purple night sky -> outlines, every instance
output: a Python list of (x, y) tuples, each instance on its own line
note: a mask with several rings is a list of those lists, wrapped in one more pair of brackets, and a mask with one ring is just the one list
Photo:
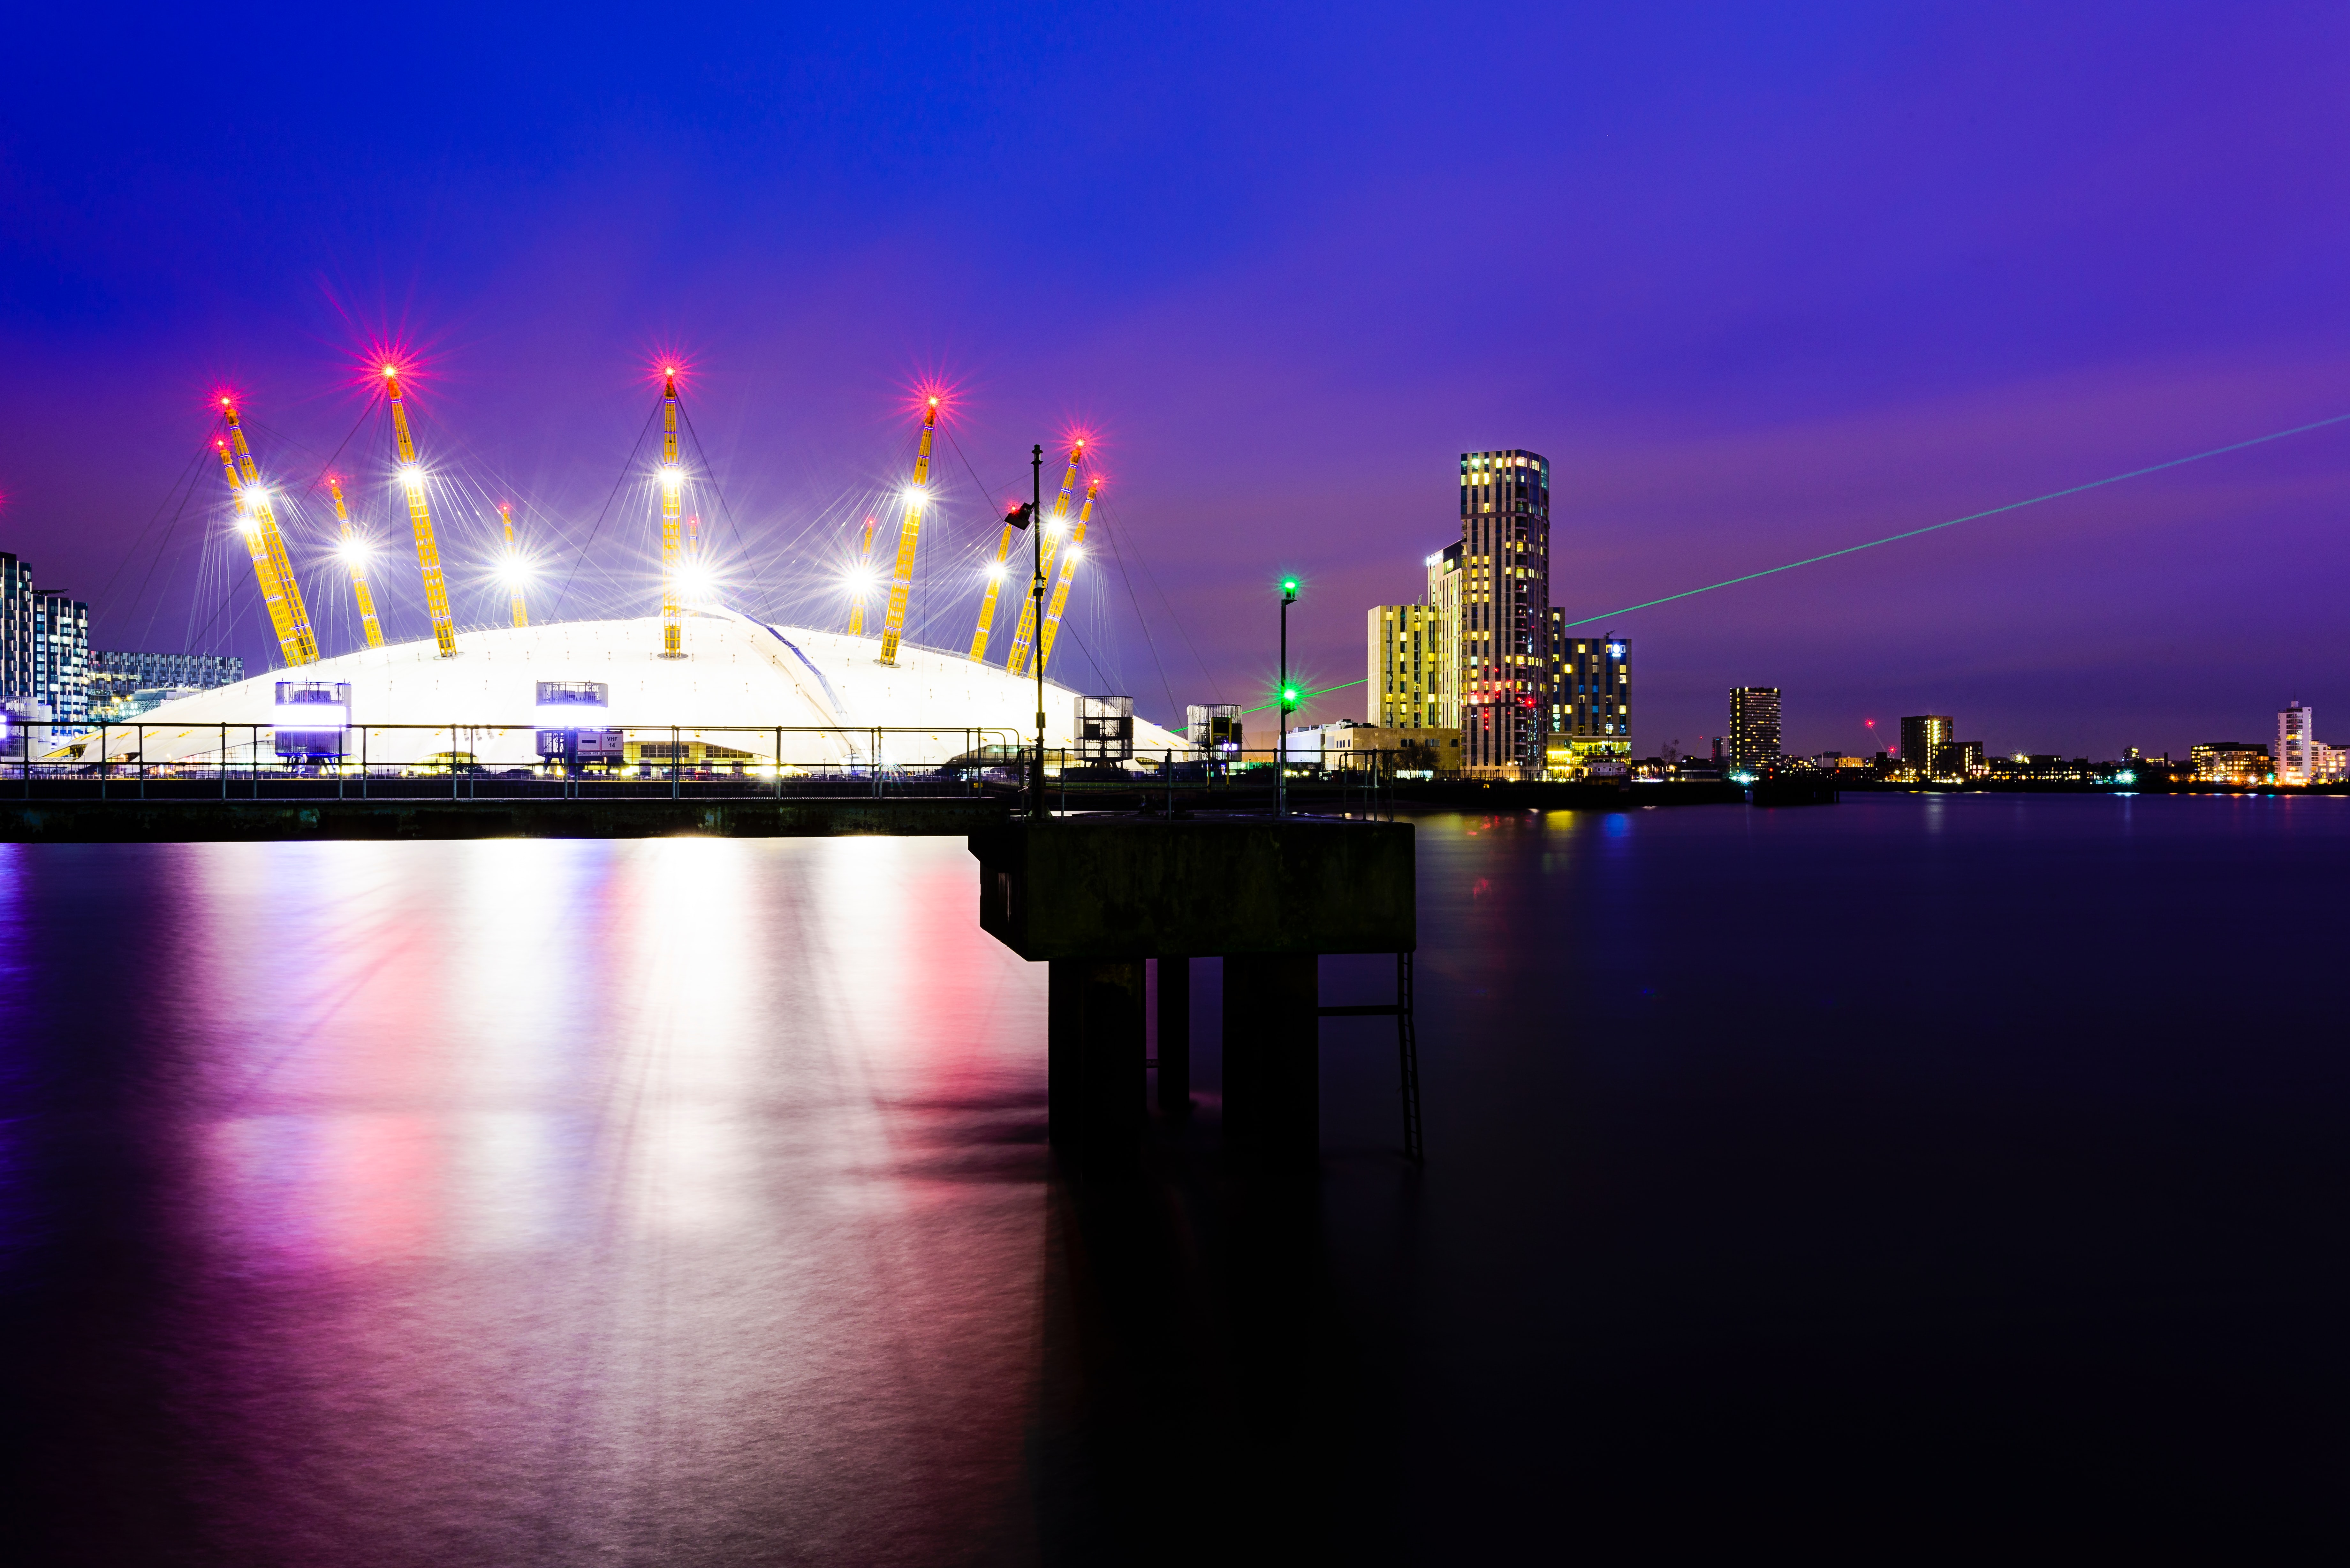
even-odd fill
[[(943, 523), (926, 559), (924, 642), (961, 644), (997, 499), (1024, 483), (1029, 441), (1097, 431), (1123, 570), (1081, 581), (1062, 679), (1132, 692), (1154, 718), (1190, 700), (1261, 700), (1269, 684), (1277, 572), (1307, 578), (1294, 629), (1309, 680), (1358, 680), (1366, 606), (1419, 596), (1421, 558), (1452, 536), (1461, 450), (1527, 446), (1556, 462), (1555, 602), (1587, 615), (2350, 410), (2350, 11), (2202, 6), (1043, 7), (507, 15), (496, 8), (255, 12), (46, 8), (16, 23), (1, 123), (2, 548), (92, 603), (99, 646), (272, 650), (250, 584), (221, 611), (235, 576), (216, 468), (169, 533), (174, 483), (209, 437), (208, 394), (240, 391), (265, 467), (300, 489), (339, 445), (365, 525), (396, 549), (377, 570), (393, 636), (426, 634), (363, 357), (385, 338), (414, 349), (420, 441), (481, 500), (513, 500), (574, 614), (653, 612), (655, 542), (628, 456), (653, 401), (652, 357), (685, 357), (688, 405), (734, 521), (706, 524), (743, 609), (837, 628), (841, 546), (867, 502), (900, 483), (918, 383), (953, 389)], [(1716, 733), (1731, 684), (1783, 686), (1789, 749), (1857, 748), (1905, 711), (1946, 711), (1991, 747), (2093, 754), (2268, 735), (2287, 699), (2314, 702), (2326, 739), (2350, 740), (2344, 661), (2350, 424), (1610, 621), (1634, 642), (1639, 750)], [(357, 645), (313, 500), (291, 531), (328, 652)], [(479, 509), (441, 504), (462, 620), (494, 619)], [(1308, 717), (1361, 713), (1351, 688)]]

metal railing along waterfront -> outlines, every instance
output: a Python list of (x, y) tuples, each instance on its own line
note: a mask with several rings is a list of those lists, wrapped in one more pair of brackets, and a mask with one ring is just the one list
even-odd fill
[[(746, 797), (925, 797), (1026, 794), (1034, 748), (1011, 730), (985, 727), (612, 726), (624, 736), (620, 759), (567, 763), (531, 755), (542, 728), (534, 724), (374, 724), (336, 732), (300, 731), (306, 754), (279, 754), (276, 725), (262, 723), (108, 723), (38, 744), (19, 728), (0, 747), (0, 791), (25, 798), (224, 799), (500, 799)], [(1274, 785), (1274, 752), (1171, 750), (1108, 762), (1073, 747), (1045, 749), (1045, 809), (1270, 809)], [(1430, 776), (1422, 753), (1364, 751), (1317, 763), (1289, 762), (1288, 784), (1323, 807), (1389, 815), (1397, 781)], [(892, 759), (955, 745), (961, 749), (944, 759)], [(320, 735), (338, 733), (340, 749), (321, 755)]]
[[(620, 758), (567, 763), (536, 754), (536, 724), (373, 724), (338, 732), (304, 730), (300, 751), (280, 754), (276, 725), (260, 723), (165, 724), (96, 724), (84, 732), (30, 746), (20, 729), (0, 751), (0, 781), (14, 782), (22, 797), (163, 799), (520, 799), (720, 796), (969, 795), (987, 782), (990, 757), (1014, 753), (1012, 732), (983, 727), (611, 726), (624, 736)], [(962, 749), (947, 761), (892, 761), (893, 749), (907, 756), (958, 742)]]

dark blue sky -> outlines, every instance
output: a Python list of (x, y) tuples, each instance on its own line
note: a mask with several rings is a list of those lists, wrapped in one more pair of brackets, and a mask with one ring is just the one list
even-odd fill
[[(1451, 535), (1459, 451), (1523, 445), (1557, 462), (1555, 600), (1586, 614), (2350, 409), (2348, 11), (2236, 5), (1487, 8), (920, 7), (743, 12), (258, 11), (47, 9), (15, 24), (10, 90), (0, 105), (0, 544), (93, 601), (102, 646), (271, 646), (231, 556), (215, 470), (164, 539), (216, 385), (244, 395), (268, 467), (300, 490), (339, 446), (365, 524), (396, 548), (378, 570), (396, 635), (425, 630), (384, 465), (386, 435), (355, 388), (369, 344), (395, 337), (417, 351), (419, 437), (449, 482), (442, 527), (463, 618), (494, 620), (484, 503), (514, 500), (573, 613), (650, 612), (653, 541), (633, 479), (606, 510), (650, 404), (647, 362), (673, 348), (691, 363), (688, 405), (733, 521), (708, 524), (743, 608), (836, 626), (841, 538), (902, 472), (910, 389), (931, 377), (954, 389), (946, 507), (925, 559), (926, 641), (967, 638), (972, 567), (1031, 442), (1082, 424), (1098, 432), (1118, 556), (1080, 587), (1069, 679), (1134, 691), (1146, 708), (1263, 691), (1279, 569), (1308, 577), (1295, 630), (1309, 676), (1358, 679), (1366, 606), (1417, 595), (1421, 556)], [(1630, 617), (1643, 750), (1717, 732), (1731, 684), (1783, 685), (1792, 748), (1860, 745), (1864, 719), (1945, 711), (1996, 750), (2113, 751), (2266, 733), (2286, 699), (2313, 701), (2328, 738), (2346, 738), (2349, 426)], [(329, 651), (356, 638), (315, 501), (289, 525)]]

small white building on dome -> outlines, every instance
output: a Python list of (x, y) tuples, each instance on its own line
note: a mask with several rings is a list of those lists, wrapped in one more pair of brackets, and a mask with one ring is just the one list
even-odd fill
[[(1036, 681), (958, 654), (901, 643), (894, 668), (878, 662), (879, 639), (765, 624), (727, 610), (705, 610), (684, 618), (681, 658), (663, 659), (660, 618), (576, 621), (459, 633), (456, 657), (442, 659), (430, 639), (350, 653), (167, 701), (129, 724), (88, 732), (49, 753), (49, 760), (98, 762), (100, 736), (109, 763), (234, 764), (271, 757), (277, 681), (348, 683), (352, 753), (381, 765), (423, 764), (455, 752), (488, 767), (537, 763), (534, 719), (538, 681), (596, 681), (608, 688), (608, 724), (666, 746), (673, 727), (680, 741), (729, 748), (773, 761), (778, 727), (785, 765), (865, 767), (878, 755), (885, 766), (934, 766), (984, 746), (1019, 746), (1035, 735)], [(1047, 750), (1076, 745), (1077, 693), (1047, 680), (1043, 697)], [(1187, 740), (1139, 717), (1134, 722), (1136, 755), (1189, 754)]]

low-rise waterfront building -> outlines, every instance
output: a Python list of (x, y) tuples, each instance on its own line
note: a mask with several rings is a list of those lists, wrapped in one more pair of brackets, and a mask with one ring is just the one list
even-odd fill
[(1544, 775), (1551, 780), (1569, 781), (1588, 778), (1618, 778), (1626, 775), (1630, 759), (1631, 741), (1624, 736), (1554, 734), (1545, 742)]
[(1952, 741), (1937, 747), (1933, 756), (1931, 776), (1937, 780), (1955, 782), (1985, 775), (1986, 761), (1982, 742)]
[(243, 659), (234, 656), (94, 649), (90, 654), (87, 687), (92, 722), (120, 722), (132, 720), (165, 701), (198, 691), (234, 684), (245, 679)]
[(1376, 725), (1347, 720), (1318, 725), (1295, 727), (1287, 732), (1282, 750), (1289, 764), (1319, 766), (1326, 771), (1362, 771), (1439, 776), (1457, 775), (1462, 769), (1462, 735), (1457, 729)]
[(2245, 786), (2272, 782), (2274, 775), (2273, 759), (2265, 744), (2253, 742), (2217, 742), (2197, 744), (2190, 749), (2190, 762), (2195, 778), (2199, 782)]

